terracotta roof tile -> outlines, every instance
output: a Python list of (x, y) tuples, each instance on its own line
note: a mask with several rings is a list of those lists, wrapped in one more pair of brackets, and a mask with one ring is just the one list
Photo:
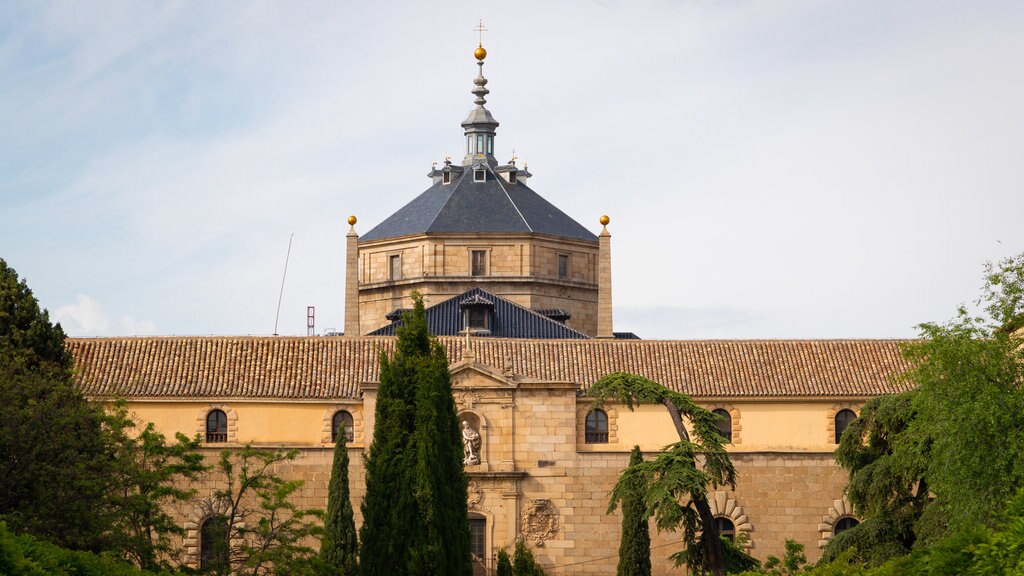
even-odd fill
[[(863, 397), (898, 391), (889, 376), (907, 367), (899, 352), (900, 340), (736, 340), (682, 341), (629, 340), (538, 340), (478, 338), (471, 341), (478, 361), (500, 368), (510, 366), (514, 373), (541, 380), (577, 382), (585, 388), (601, 377), (618, 370), (640, 374), (681, 392), (698, 397)], [(76, 360), (76, 378), (84, 393), (92, 397), (118, 395), (130, 398), (250, 398), (317, 399), (359, 398), (359, 383), (377, 381), (379, 350), (392, 350), (395, 339), (390, 337), (153, 337), (69, 339), (68, 344)], [(457, 337), (442, 337), (450, 361), (461, 359), (464, 340)]]

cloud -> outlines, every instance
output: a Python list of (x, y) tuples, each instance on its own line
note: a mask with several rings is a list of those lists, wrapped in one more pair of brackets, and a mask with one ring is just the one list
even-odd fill
[(78, 294), (75, 303), (57, 308), (54, 312), (54, 318), (69, 336), (79, 337), (119, 335), (151, 335), (157, 332), (155, 323), (148, 321), (140, 321), (126, 315), (122, 315), (114, 319), (102, 307), (96, 300), (86, 295)]

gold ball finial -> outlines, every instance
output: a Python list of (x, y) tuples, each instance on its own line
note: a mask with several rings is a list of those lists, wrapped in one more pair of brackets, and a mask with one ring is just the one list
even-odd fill
[(487, 52), (485, 48), (484, 49), (481, 44), (474, 52), (474, 56), (477, 60), (482, 61), (486, 58)]
[(610, 220), (610, 218), (606, 215), (602, 215), (599, 219), (600, 224), (605, 225), (609, 224)]
[(350, 215), (347, 220), (350, 226), (354, 226), (357, 222), (357, 219), (355, 215)]

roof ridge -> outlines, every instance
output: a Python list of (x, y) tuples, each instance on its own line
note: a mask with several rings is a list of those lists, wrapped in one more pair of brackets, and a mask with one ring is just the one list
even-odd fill
[[(436, 222), (438, 218), (451, 201), (456, 191), (462, 183), (468, 172), (468, 170), (464, 170), (461, 176), (458, 177), (449, 191), (443, 203), (441, 203), (437, 210), (431, 217), (425, 231), (429, 232)], [(444, 184), (441, 184), (443, 191)]]
[(530, 232), (534, 232), (534, 229), (524, 216), (516, 203), (505, 188), (501, 181), (502, 179), (493, 170), (488, 167), (505, 196), (516, 211)]

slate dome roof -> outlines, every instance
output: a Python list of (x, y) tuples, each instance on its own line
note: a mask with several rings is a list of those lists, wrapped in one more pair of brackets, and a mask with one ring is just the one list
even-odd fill
[[(453, 170), (451, 184), (436, 183), (361, 237), (360, 242), (427, 233), (538, 233), (573, 239), (597, 242), (598, 237), (528, 187), (522, 180), (515, 184), (508, 183), (484, 163), (467, 167), (458, 174)], [(487, 179), (483, 182), (474, 182), (473, 169), (485, 169)]]

